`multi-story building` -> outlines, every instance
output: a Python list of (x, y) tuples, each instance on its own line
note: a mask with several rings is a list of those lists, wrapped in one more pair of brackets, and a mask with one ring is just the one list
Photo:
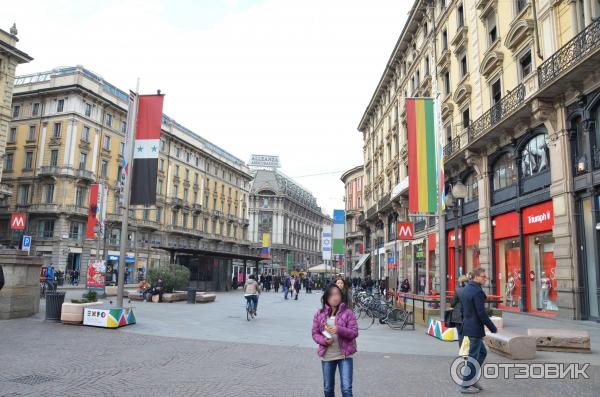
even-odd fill
[[(16, 78), (3, 182), (10, 185), (16, 193), (8, 200), (3, 201), (0, 210), (0, 232), (6, 245), (18, 239), (9, 230), (8, 220), (12, 212), (26, 213), (28, 217), (28, 233), (33, 236), (33, 252), (63, 271), (79, 269), (84, 282), (88, 260), (98, 257), (106, 257), (109, 280), (114, 276), (119, 257), (121, 210), (117, 181), (123, 156), (129, 95), (82, 66), (60, 68)], [(127, 281), (135, 283), (137, 275), (154, 266), (176, 262), (190, 267), (192, 285), (208, 289), (224, 289), (231, 280), (233, 262), (255, 259), (250, 252), (247, 236), (247, 203), (251, 176), (245, 163), (186, 128), (164, 114), (159, 156), (156, 206), (130, 208), (129, 251), (127, 257)], [(100, 240), (85, 240), (89, 198), (89, 185), (93, 183), (102, 183), (108, 186), (107, 222), (104, 235)]]
[(345, 230), (345, 264), (346, 274), (349, 275), (352, 271), (357, 272), (362, 272), (362, 266), (370, 267), (370, 263), (366, 263), (369, 256), (364, 253), (363, 231), (359, 225), (359, 218), (363, 210), (363, 166), (361, 165), (344, 172), (340, 179), (344, 183), (345, 191), (344, 197), (346, 221)]
[[(389, 175), (381, 172), (395, 166), (384, 142), (384, 134), (391, 129), (391, 143), (399, 134), (400, 176), (406, 176), (406, 132), (403, 98), (411, 96), (433, 96), (439, 98), (439, 134), (444, 146), (446, 192), (452, 193), (447, 201), (454, 206), (446, 212), (446, 230), (443, 234), (448, 246), (448, 288), (453, 291), (457, 276), (481, 265), (490, 275), (489, 292), (502, 296), (504, 309), (584, 319), (599, 319), (600, 281), (597, 221), (599, 187), (594, 178), (599, 166), (597, 151), (598, 123), (596, 119), (600, 85), (597, 71), (600, 64), (599, 4), (592, 0), (522, 0), (508, 1), (480, 0), (426, 1), (417, 0), (359, 128), (365, 138), (365, 200), (369, 225), (386, 216), (386, 202), (403, 209), (404, 185), (390, 191)], [(414, 278), (413, 291), (422, 290), (417, 253), (405, 264)], [(425, 290), (436, 287), (436, 269), (428, 259), (429, 253), (426, 257)], [(439, 253), (433, 234), (425, 251)], [(394, 202), (393, 196), (399, 192), (400, 199)]]
[(310, 267), (321, 263), (321, 237), (323, 225), (327, 223), (327, 217), (322, 212), (315, 197), (306, 189), (276, 169), (253, 169), (249, 204), (249, 237), (257, 253), (261, 248), (263, 234), (268, 233), (270, 237), (271, 257), (269, 263), (262, 264), (266, 273), (272, 272), (277, 273), (282, 271), (305, 270)]
[[(9, 130), (9, 126), (11, 119), (13, 87), (16, 73), (16, 68), (19, 64), (30, 62), (33, 58), (16, 48), (16, 43), (18, 42), (16, 26), (13, 24), (9, 34), (0, 28), (0, 159), (4, 159), (7, 139)], [(6, 185), (0, 183), (0, 198), (7, 197), (13, 193)], [(0, 181), (2, 180), (2, 174), (4, 162), (0, 160)]]

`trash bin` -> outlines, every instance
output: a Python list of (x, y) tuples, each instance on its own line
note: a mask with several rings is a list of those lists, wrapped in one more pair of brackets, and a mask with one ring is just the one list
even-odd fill
[(190, 304), (195, 304), (196, 302), (196, 289), (194, 288), (188, 288), (187, 293), (187, 303)]
[(65, 291), (46, 291), (46, 315), (45, 320), (59, 322), (61, 317), (62, 304), (64, 303), (65, 295)]

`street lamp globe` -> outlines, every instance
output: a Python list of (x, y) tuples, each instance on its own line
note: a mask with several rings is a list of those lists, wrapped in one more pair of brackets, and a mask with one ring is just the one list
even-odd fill
[(447, 208), (452, 208), (454, 205), (454, 197), (452, 193), (452, 191), (448, 191), (444, 198), (444, 203)]
[(452, 193), (454, 197), (458, 200), (465, 199), (467, 196), (467, 188), (460, 180), (456, 182), (452, 188)]

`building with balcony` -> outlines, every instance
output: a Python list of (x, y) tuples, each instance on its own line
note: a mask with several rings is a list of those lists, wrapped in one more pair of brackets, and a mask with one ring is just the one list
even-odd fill
[(278, 274), (284, 271), (300, 271), (322, 263), (321, 240), (323, 225), (328, 224), (327, 219), (332, 219), (323, 214), (314, 196), (306, 189), (276, 169), (253, 169), (249, 203), (249, 238), (257, 253), (261, 248), (263, 234), (270, 234), (271, 258), (263, 263), (264, 272)]
[[(464, 197), (448, 201), (454, 205), (446, 210), (446, 226), (448, 289), (453, 290), (458, 276), (477, 267), (486, 268), (489, 276), (488, 292), (502, 296), (504, 309), (550, 316), (584, 319), (599, 319), (600, 279), (597, 229), (599, 201), (597, 148), (598, 68), (600, 64), (599, 5), (593, 0), (556, 1), (542, 0), (493, 1), (489, 0), (416, 2), (359, 129), (365, 138), (365, 227), (387, 218), (381, 208), (392, 183), (381, 173), (390, 161), (385, 148), (385, 132), (390, 124), (394, 126), (394, 112), (399, 112), (400, 176), (405, 176), (405, 133), (403, 97), (438, 95), (441, 121), (439, 132), (443, 144), (447, 193), (460, 186)], [(397, 84), (397, 79), (410, 83), (417, 80), (422, 67), (432, 74), (432, 92), (415, 90)], [(413, 262), (407, 264), (418, 292), (422, 280), (414, 251)], [(437, 270), (426, 257), (425, 287), (433, 280), (434, 290)], [(398, 215), (403, 218), (403, 191), (399, 188), (400, 198), (392, 205), (401, 209)], [(433, 235), (426, 251), (438, 253)]]
[[(28, 217), (28, 233), (33, 236), (32, 252), (63, 271), (79, 269), (84, 283), (88, 261), (98, 256), (107, 260), (110, 281), (118, 263), (122, 212), (117, 181), (123, 157), (129, 95), (87, 69), (79, 66), (58, 68), (51, 71), (16, 77), (11, 119), (9, 130), (3, 182), (11, 187), (15, 194), (0, 204), (0, 239), (7, 245), (15, 244), (20, 236), (9, 229), (10, 214), (14, 212), (26, 213)], [(127, 263), (128, 282), (135, 282), (138, 274), (152, 267), (175, 262), (188, 266), (192, 273), (192, 285), (205, 289), (224, 289), (228, 287), (235, 263), (259, 259), (252, 256), (247, 236), (248, 200), (251, 176), (245, 163), (163, 114), (163, 122), (159, 153), (156, 204), (148, 207), (130, 207), (129, 248)], [(104, 236), (99, 240), (85, 240), (85, 234), (89, 203), (89, 187), (93, 182), (108, 185), (107, 221)]]
[(363, 166), (359, 165), (343, 173), (340, 179), (344, 184), (345, 189), (344, 197), (346, 221), (345, 232), (345, 266), (348, 276), (352, 271), (356, 274), (361, 274), (366, 271), (370, 274), (370, 261), (366, 261), (370, 256), (364, 253), (363, 230), (360, 226), (360, 218), (363, 212)]
[[(9, 33), (0, 28), (0, 159), (4, 159), (6, 145), (13, 108), (11, 108), (14, 81), (16, 73), (16, 69), (19, 64), (30, 62), (33, 58), (15, 47), (18, 40), (16, 27), (14, 24)], [(0, 199), (4, 199), (13, 193), (8, 186), (0, 183)], [(0, 181), (2, 180), (2, 176), (4, 161), (0, 161)]]

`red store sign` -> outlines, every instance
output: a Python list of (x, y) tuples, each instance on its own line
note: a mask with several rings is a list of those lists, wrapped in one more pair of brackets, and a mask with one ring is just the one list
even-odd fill
[(551, 231), (554, 223), (552, 200), (523, 209), (523, 230), (524, 234), (530, 234), (548, 231)]
[(397, 239), (400, 240), (413, 240), (414, 238), (414, 227), (412, 223), (400, 223), (400, 221), (397, 225)]

